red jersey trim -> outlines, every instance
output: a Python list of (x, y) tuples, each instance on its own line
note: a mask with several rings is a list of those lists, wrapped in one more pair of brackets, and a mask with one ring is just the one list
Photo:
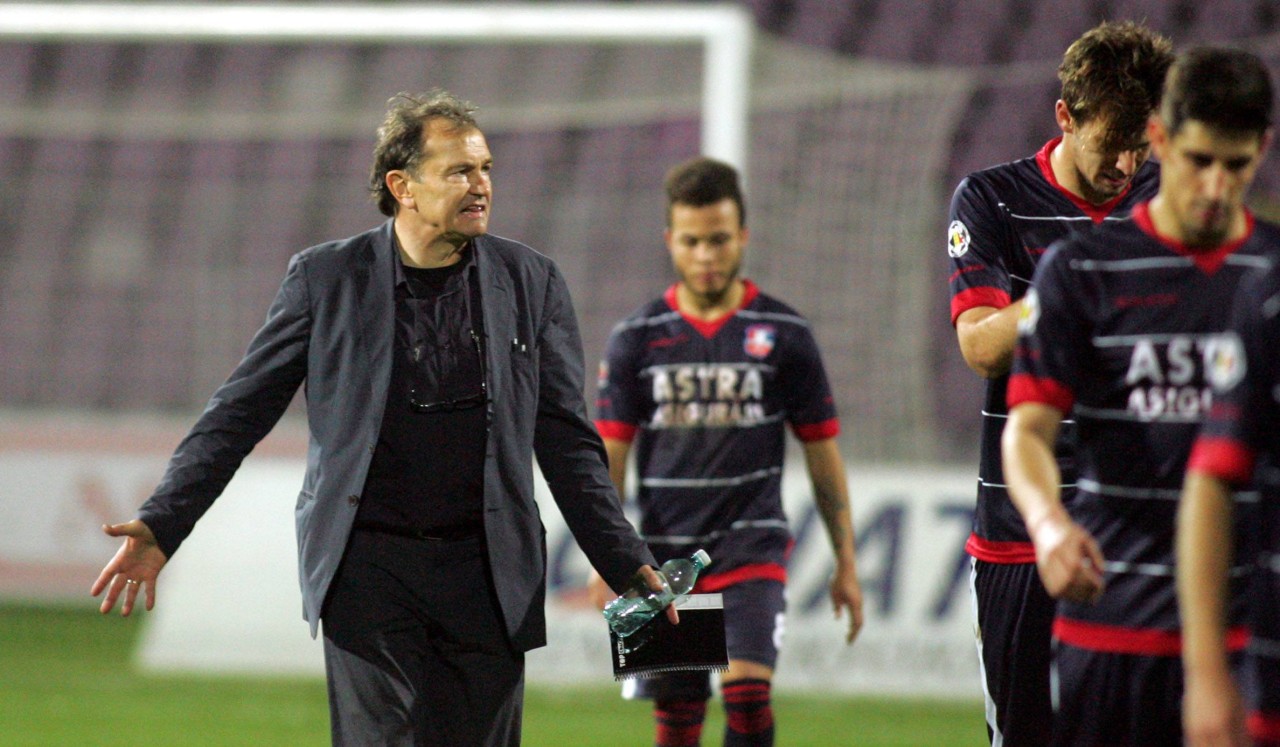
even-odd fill
[[(1158, 656), (1180, 656), (1182, 652), (1182, 638), (1179, 630), (1142, 629), (1083, 622), (1059, 617), (1053, 623), (1053, 634), (1056, 639), (1078, 648), (1111, 653)], [(1242, 651), (1248, 643), (1249, 633), (1244, 627), (1238, 627), (1227, 630), (1225, 643), (1228, 651)]]
[(1252, 711), (1247, 715), (1246, 726), (1250, 736), (1261, 744), (1280, 744), (1280, 714)]
[(1135, 223), (1141, 230), (1178, 254), (1190, 258), (1205, 274), (1213, 274), (1219, 269), (1226, 259), (1251, 237), (1255, 226), (1253, 214), (1245, 207), (1246, 230), (1240, 238), (1207, 250), (1195, 250), (1172, 238), (1158, 233), (1150, 216), (1149, 201), (1135, 206), (1132, 215)]
[(759, 288), (751, 280), (743, 278), (744, 294), (738, 307), (715, 319), (709, 320), (703, 320), (691, 316), (679, 308), (677, 289), (679, 283), (672, 284), (664, 294), (663, 298), (669, 308), (681, 314), (682, 318), (706, 338), (710, 339), (741, 309), (745, 308), (753, 302), (760, 294)]
[(954, 326), (958, 317), (967, 310), (980, 307), (990, 307), (1000, 309), (1009, 306), (1012, 302), (1008, 293), (1000, 289), (989, 287), (975, 287), (960, 292), (954, 295), (951, 300), (951, 321)]
[(597, 420), (595, 423), (596, 429), (601, 437), (630, 443), (634, 438), (638, 430), (637, 426), (628, 423), (617, 421)]
[(1023, 373), (1010, 375), (1007, 391), (1007, 406), (1010, 411), (1017, 405), (1027, 402), (1045, 404), (1055, 408), (1065, 415), (1070, 412), (1074, 403), (1074, 393), (1064, 385), (1055, 380)]
[(1126, 196), (1132, 187), (1132, 180), (1126, 185), (1120, 194), (1105, 203), (1098, 205), (1091, 203), (1067, 189), (1059, 183), (1053, 171), (1050, 156), (1062, 139), (1061, 135), (1046, 143), (1036, 155), (1036, 162), (1044, 178), (1056, 189), (1065, 196), (1096, 224), (1102, 222)]
[(1004, 541), (992, 541), (971, 533), (965, 545), (965, 549), (968, 554), (977, 559), (986, 562), (1000, 564), (1023, 564), (1036, 562), (1034, 545), (1030, 542)]
[(782, 566), (774, 563), (762, 563), (758, 564), (745, 565), (723, 573), (703, 576), (696, 581), (693, 593), (714, 593), (739, 583), (756, 580), (773, 580), (785, 583), (787, 579), (786, 569)]
[(1246, 483), (1252, 477), (1256, 452), (1233, 439), (1207, 436), (1201, 436), (1194, 443), (1187, 465), (1187, 471), (1195, 471), (1205, 473), (1230, 483), (1237, 484)]
[(792, 429), (797, 438), (804, 443), (813, 442), (835, 437), (840, 434), (840, 426), (838, 418), (832, 418), (822, 422), (809, 424), (793, 424)]

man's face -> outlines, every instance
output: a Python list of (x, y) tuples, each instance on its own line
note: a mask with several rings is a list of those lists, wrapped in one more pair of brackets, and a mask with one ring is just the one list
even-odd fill
[(1150, 156), (1150, 144), (1145, 131), (1128, 136), (1111, 131), (1103, 119), (1096, 119), (1081, 125), (1073, 120), (1069, 128), (1064, 129), (1064, 141), (1076, 173), (1080, 196), (1092, 204), (1103, 204), (1120, 195), (1128, 186), (1139, 169)]
[(434, 119), (424, 129), (424, 156), (415, 169), (406, 173), (407, 188), (413, 199), (416, 218), (430, 231), (447, 240), (463, 241), (486, 233), (492, 201), (492, 185), (491, 180), (492, 158), (483, 134), (476, 128), (458, 128), (446, 120)]
[(711, 204), (697, 207), (681, 203), (673, 204), (670, 213), (670, 226), (664, 235), (679, 280), (689, 292), (706, 302), (715, 303), (722, 299), (738, 275), (749, 232), (741, 225), (738, 207), (732, 199), (726, 198)]
[(1270, 134), (1262, 136), (1251, 134), (1238, 135), (1221, 133), (1196, 120), (1187, 120), (1174, 134), (1169, 134), (1159, 122), (1151, 126), (1152, 140), (1161, 163), (1160, 197), (1171, 211), (1182, 235), (1174, 237), (1189, 247), (1212, 247), (1220, 245), (1227, 240), (1234, 222), (1241, 214), (1244, 198), (1269, 143)]

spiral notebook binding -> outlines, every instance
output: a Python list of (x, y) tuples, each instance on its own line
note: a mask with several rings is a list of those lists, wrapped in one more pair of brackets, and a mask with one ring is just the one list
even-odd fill
[(676, 602), (681, 624), (673, 625), (661, 614), (631, 636), (622, 639), (610, 630), (611, 655), (615, 680), (652, 676), (666, 672), (685, 671), (724, 671), (729, 667), (725, 639), (723, 597), (717, 593), (691, 595)]

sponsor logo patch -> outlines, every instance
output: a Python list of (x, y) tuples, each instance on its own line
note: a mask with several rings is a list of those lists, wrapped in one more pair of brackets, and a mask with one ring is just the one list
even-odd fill
[(1023, 298), (1017, 321), (1017, 330), (1020, 335), (1033, 335), (1040, 316), (1040, 308), (1038, 300), (1038, 295), (1035, 289), (1031, 287)]
[(954, 258), (959, 258), (967, 252), (970, 246), (970, 235), (965, 224), (958, 220), (950, 222), (948, 230), (948, 254)]

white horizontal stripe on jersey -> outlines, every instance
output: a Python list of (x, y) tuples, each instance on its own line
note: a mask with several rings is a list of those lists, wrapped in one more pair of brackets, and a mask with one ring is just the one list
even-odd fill
[(1145, 423), (1187, 424), (1199, 424), (1203, 419), (1201, 415), (1197, 415), (1174, 413), (1166, 413), (1156, 417), (1149, 417), (1123, 410), (1091, 407), (1076, 404), (1073, 409), (1076, 414), (1103, 420), (1114, 420)]
[(651, 423), (640, 424), (640, 428), (650, 431), (668, 431), (686, 429), (702, 429), (709, 430), (719, 428), (734, 428), (745, 429), (766, 426), (784, 420), (784, 413), (776, 413), (758, 419), (747, 421), (718, 423), (714, 424), (700, 423), (691, 424), (678, 422), (666, 425), (655, 426)]
[(1145, 342), (1155, 344), (1168, 343), (1175, 339), (1198, 341), (1202, 340), (1213, 341), (1222, 338), (1222, 332), (1214, 333), (1164, 333), (1100, 336), (1093, 337), (1091, 341), (1095, 347), (1125, 347), (1134, 345), (1140, 342)]
[(1244, 254), (1231, 254), (1226, 257), (1226, 264), (1240, 265), (1265, 270), (1270, 268), (1273, 264), (1272, 260), (1268, 257), (1264, 256)]
[[(1193, 266), (1195, 261), (1189, 257), (1151, 257), (1117, 260), (1071, 259), (1068, 264), (1072, 270), (1106, 272), (1122, 272), (1169, 268), (1183, 268)], [(1227, 256), (1224, 263), (1261, 269), (1268, 269), (1271, 265), (1270, 260), (1262, 256), (1233, 254)]]
[[(1170, 564), (1142, 563), (1132, 563), (1124, 561), (1104, 561), (1103, 568), (1106, 572), (1116, 574), (1139, 575), (1158, 577), (1175, 577), (1175, 567)], [(1248, 575), (1251, 569), (1247, 566), (1232, 566), (1227, 573), (1231, 577), (1240, 577)]]
[[(999, 207), (1006, 210), (1011, 217), (1021, 220), (1034, 221), (1058, 221), (1069, 222), (1092, 221), (1092, 218), (1085, 216), (1044, 216), (1024, 215), (1012, 212), (1005, 203), (999, 202)], [(1107, 216), (1104, 220), (1110, 221), (1123, 220), (1128, 220), (1128, 216)]]
[(648, 326), (656, 326), (680, 319), (681, 315), (676, 311), (670, 311), (658, 315), (632, 320), (620, 322), (613, 329), (614, 332)]
[(811, 326), (808, 321), (802, 317), (792, 314), (786, 314), (775, 312), (762, 312), (745, 309), (739, 309), (736, 313), (737, 316), (746, 319), (766, 320), (773, 321), (790, 323), (805, 327)]
[(770, 519), (766, 520), (742, 520), (732, 523), (727, 530), (717, 530), (703, 536), (669, 535), (644, 535), (643, 540), (667, 544), (694, 544), (706, 542), (722, 537), (734, 531), (757, 528), (788, 529), (787, 522), (777, 519)]
[(718, 478), (642, 478), (641, 483), (645, 487), (678, 488), (730, 487), (765, 479), (782, 474), (782, 466), (776, 466), (737, 476)]
[(1168, 268), (1182, 268), (1194, 266), (1193, 260), (1188, 257), (1168, 256), (1170, 257), (1153, 257), (1117, 260), (1072, 259), (1068, 263), (1069, 268), (1073, 270), (1105, 272), (1121, 272)]
[(1265, 300), (1261, 307), (1263, 315), (1269, 319), (1274, 318), (1280, 311), (1280, 294), (1269, 297)]
[(771, 373), (775, 370), (774, 366), (756, 362), (718, 362), (714, 363), (708, 362), (678, 362), (674, 363), (655, 364), (647, 367), (640, 372), (650, 374), (656, 371), (673, 371), (692, 368), (712, 369), (757, 370), (766, 373)]
[[(993, 413), (982, 409), (981, 414), (984, 417), (989, 417), (997, 419), (1006, 419), (1010, 416), (1004, 413)], [(1060, 423), (1065, 424), (1075, 424), (1075, 420), (1071, 418), (1061, 419)]]
[(1273, 639), (1263, 638), (1254, 634), (1250, 638), (1247, 648), (1250, 653), (1254, 655), (1269, 659), (1280, 659), (1280, 641)]
[[(979, 485), (983, 487), (1007, 489), (1008, 485), (1004, 484), (991, 482), (986, 481), (979, 477)], [(1076, 488), (1077, 484), (1075, 483), (1061, 484), (1061, 488)]]
[[(1149, 500), (1178, 501), (1181, 496), (1181, 490), (1169, 488), (1152, 488), (1103, 484), (1092, 479), (1086, 478), (1079, 480), (1078, 484), (1081, 489), (1099, 495), (1137, 500)], [(1241, 503), (1256, 503), (1261, 499), (1258, 491), (1239, 491), (1234, 496), (1235, 501)]]

